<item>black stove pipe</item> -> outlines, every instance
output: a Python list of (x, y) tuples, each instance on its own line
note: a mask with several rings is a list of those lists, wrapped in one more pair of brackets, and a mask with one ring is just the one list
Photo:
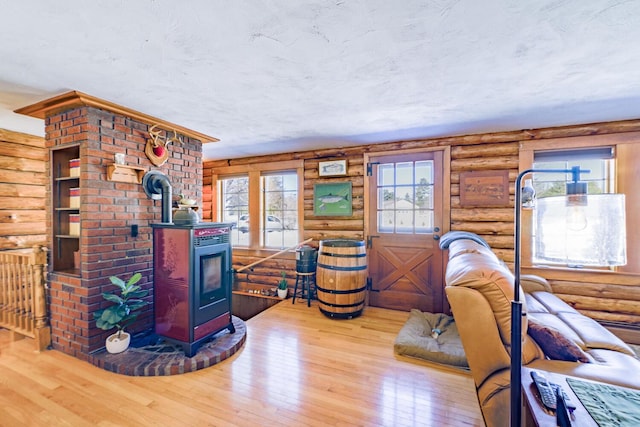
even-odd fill
[(172, 188), (168, 178), (166, 175), (158, 171), (148, 171), (143, 178), (143, 187), (149, 198), (156, 200), (161, 199), (162, 203), (162, 223), (172, 223), (172, 212), (171, 208), (172, 202)]

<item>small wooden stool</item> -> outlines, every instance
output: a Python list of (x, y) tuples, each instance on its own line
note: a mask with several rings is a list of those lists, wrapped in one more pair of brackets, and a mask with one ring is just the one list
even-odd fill
[(315, 271), (311, 272), (304, 273), (300, 272), (296, 272), (296, 280), (292, 302), (294, 305), (298, 292), (298, 284), (301, 279), (300, 297), (304, 299), (306, 294), (307, 304), (309, 308), (310, 306), (311, 299), (316, 299), (315, 292), (315, 288), (316, 284), (315, 279), (316, 272)]

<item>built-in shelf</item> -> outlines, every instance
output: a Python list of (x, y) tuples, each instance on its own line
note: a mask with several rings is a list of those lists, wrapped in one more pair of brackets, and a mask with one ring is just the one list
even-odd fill
[(129, 183), (136, 183), (141, 184), (144, 176), (146, 172), (146, 169), (141, 167), (117, 164), (113, 164), (107, 165), (107, 180), (112, 181), (122, 182)]
[(79, 145), (75, 144), (51, 149), (51, 171), (53, 180), (51, 205), (53, 209), (52, 218), (53, 250), (51, 256), (52, 271), (76, 276), (80, 274), (78, 267), (80, 251), (80, 201), (79, 190), (81, 186), (80, 167), (79, 163), (80, 151)]

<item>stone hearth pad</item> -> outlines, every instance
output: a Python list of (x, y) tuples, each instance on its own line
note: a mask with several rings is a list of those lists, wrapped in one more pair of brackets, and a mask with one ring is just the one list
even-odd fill
[(221, 362), (237, 352), (245, 342), (247, 333), (244, 321), (232, 315), (232, 319), (236, 332), (232, 334), (226, 329), (215, 335), (201, 345), (194, 357), (187, 357), (181, 348), (165, 341), (159, 336), (150, 336), (134, 339), (128, 350), (118, 354), (110, 354), (103, 349), (89, 355), (89, 362), (108, 371), (131, 376), (161, 376), (182, 374), (206, 368)]

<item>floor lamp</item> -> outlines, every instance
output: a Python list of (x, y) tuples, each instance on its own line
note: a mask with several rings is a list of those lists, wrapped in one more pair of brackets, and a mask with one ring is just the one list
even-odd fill
[(522, 304), (520, 297), (522, 178), (529, 173), (572, 173), (572, 182), (567, 183), (567, 195), (541, 198), (536, 203), (537, 233), (543, 233), (541, 224), (550, 224), (554, 222), (561, 225), (544, 233), (552, 233), (551, 237), (540, 236), (544, 242), (534, 248), (535, 258), (575, 266), (613, 266), (626, 264), (626, 236), (624, 194), (606, 194), (588, 195), (586, 183), (579, 182), (580, 174), (591, 172), (577, 167), (570, 169), (528, 169), (519, 174), (515, 182), (516, 193), (515, 198), (514, 297), (511, 307), (511, 360), (510, 421), (512, 427), (520, 426), (522, 414), (521, 374), (522, 360)]

